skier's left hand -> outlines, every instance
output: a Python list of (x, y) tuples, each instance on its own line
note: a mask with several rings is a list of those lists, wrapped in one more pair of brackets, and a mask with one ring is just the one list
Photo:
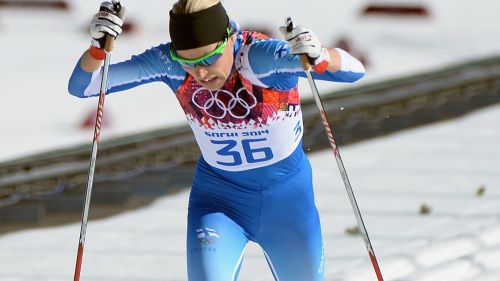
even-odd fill
[(310, 29), (300, 26), (294, 27), (292, 31), (288, 31), (286, 26), (281, 26), (279, 29), (282, 33), (287, 41), (291, 54), (300, 55), (307, 55), (315, 71), (320, 73), (325, 72), (327, 68), (330, 61), (330, 55), (327, 49), (323, 47), (317, 35), (313, 33)]

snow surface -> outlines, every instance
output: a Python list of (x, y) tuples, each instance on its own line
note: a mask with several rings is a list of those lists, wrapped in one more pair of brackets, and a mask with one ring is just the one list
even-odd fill
[[(341, 152), (377, 255), (387, 280), (423, 281), (500, 281), (500, 131), (500, 106), (493, 106), (455, 121), (437, 124), (340, 148)], [(327, 44), (346, 35), (368, 59), (367, 75), (359, 85), (500, 53), (500, 0), (454, 1), (450, 0), (414, 1), (428, 6), (432, 15), (426, 19), (360, 17), (359, 12), (368, 1), (342, 1), (322, 0), (310, 1), (223, 1), (230, 14), (244, 26), (265, 27), (275, 31), (286, 16), (293, 16), (296, 23), (311, 27)], [(0, 65), (2, 72), (0, 114), (0, 161), (91, 141), (92, 129), (81, 130), (78, 126), (96, 106), (97, 99), (81, 100), (66, 94), (67, 80), (79, 56), (88, 45), (87, 25), (99, 2), (72, 0), (73, 8), (70, 13), (27, 11), (0, 9)], [(81, 280), (185, 280), (184, 239), (187, 196), (185, 192), (178, 195), (162, 198), (149, 207), (98, 221), (90, 221)], [(310, 156), (314, 166), (317, 198), (324, 230), (327, 280), (375, 280), (362, 238), (347, 235), (345, 229), (355, 226), (355, 220), (331, 153), (327, 151)], [(73, 275), (80, 224), (13, 233), (0, 237), (0, 281), (69, 280)], [(104, 118), (111, 123), (101, 131), (104, 139), (176, 124), (184, 124), (185, 119), (171, 91), (163, 85), (153, 84), (109, 96), (106, 101)], [(168, 40), (167, 13), (173, 1), (122, 1), (128, 8), (128, 19), (140, 25), (137, 33), (120, 37), (112, 61), (124, 59), (149, 47)], [(273, 280), (258, 247), (249, 247), (240, 281)], [(321, 91), (343, 88), (350, 85), (318, 83)], [(431, 213), (424, 217), (417, 212), (423, 203), (431, 208)], [(483, 197), (474, 194), (481, 185), (487, 189)], [(306, 82), (301, 84), (303, 96), (309, 96)]]

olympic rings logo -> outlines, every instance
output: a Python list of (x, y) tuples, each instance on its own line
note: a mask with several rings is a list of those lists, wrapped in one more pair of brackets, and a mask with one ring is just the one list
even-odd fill
[(234, 94), (226, 90), (218, 90), (214, 92), (204, 88), (200, 88), (195, 91), (192, 96), (192, 101), (195, 106), (203, 111), (210, 116), (217, 119), (222, 119), (226, 117), (228, 113), (231, 116), (238, 119), (243, 119), (249, 115), (251, 111), (257, 104), (257, 99), (253, 93), (247, 92), (245, 88), (243, 87)]

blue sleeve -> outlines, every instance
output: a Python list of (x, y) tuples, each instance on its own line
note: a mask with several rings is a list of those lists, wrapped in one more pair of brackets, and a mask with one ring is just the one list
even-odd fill
[[(274, 39), (266, 39), (262, 40), (257, 40), (253, 42), (248, 54), (249, 58), (250, 66), (258, 79), (264, 84), (272, 88), (287, 90), (293, 87), (297, 84), (298, 77), (306, 77), (301, 65), (299, 56), (290, 54), (286, 41)], [(354, 82), (364, 76), (364, 68), (360, 67), (351, 67), (346, 62), (347, 67), (343, 67), (338, 71), (334, 73), (327, 71), (322, 74), (312, 72), (314, 78), (316, 79), (337, 82)], [(347, 53), (343, 52), (341, 57), (346, 60), (357, 60), (351, 57)]]
[[(132, 56), (129, 60), (110, 65), (108, 77), (108, 94), (129, 89), (144, 84), (154, 82), (162, 82), (168, 85), (174, 92), (183, 81), (187, 73), (180, 67), (180, 65), (172, 60), (169, 53), (170, 44), (168, 43), (150, 49), (141, 54)], [(85, 98), (83, 97), (97, 96), (99, 93), (102, 68), (92, 73), (85, 72), (81, 67), (80, 60), (73, 71), (68, 84), (68, 89), (69, 93), (75, 96)]]

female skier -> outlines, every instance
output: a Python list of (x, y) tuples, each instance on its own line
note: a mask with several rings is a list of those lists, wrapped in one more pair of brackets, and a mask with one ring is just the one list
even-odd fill
[[(270, 268), (276, 280), (287, 281), (310, 281), (323, 280), (323, 249), (320, 222), (314, 199), (311, 167), (302, 147), (302, 117), (297, 87), (298, 77), (304, 77), (299, 55), (307, 55), (311, 61), (316, 79), (338, 82), (353, 82), (364, 76), (364, 68), (360, 62), (341, 49), (325, 48), (311, 30), (299, 26), (290, 31), (280, 27), (287, 41), (274, 39), (253, 31), (240, 30), (236, 22), (230, 20), (219, 0), (179, 0), (171, 8), (169, 26), (171, 41), (152, 48), (125, 61), (111, 65), (109, 70), (108, 93), (121, 91), (151, 82), (163, 82), (174, 92), (184, 112), (201, 151), (189, 198), (187, 240), (187, 257), (188, 281), (232, 281), (237, 279), (245, 247), (250, 240), (262, 248)], [(79, 60), (69, 81), (69, 93), (80, 98), (98, 96), (101, 66), (104, 58), (104, 44), (106, 36), (117, 37), (121, 32), (122, 20), (110, 12), (99, 12), (93, 18), (90, 27), (92, 45)]]

